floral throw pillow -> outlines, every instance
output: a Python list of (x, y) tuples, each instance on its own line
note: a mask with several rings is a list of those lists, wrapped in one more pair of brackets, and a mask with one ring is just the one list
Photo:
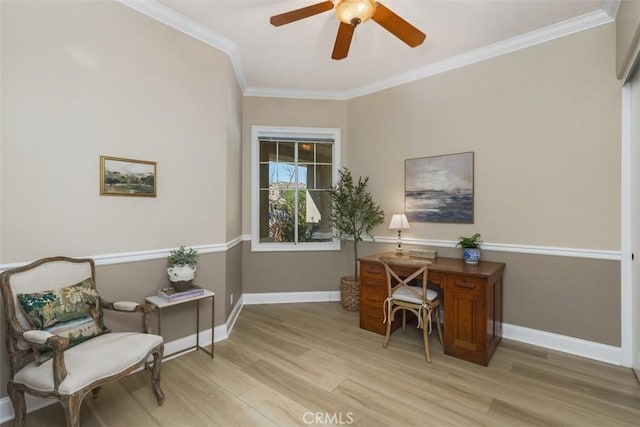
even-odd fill
[[(43, 330), (69, 339), (69, 347), (73, 346), (94, 337), (111, 331), (104, 325), (103, 318), (102, 301), (93, 284), (92, 278), (88, 278), (83, 281), (71, 286), (55, 290), (29, 294), (18, 294), (17, 298), (32, 328)], [(38, 365), (53, 357), (53, 351), (46, 346), (38, 346), (38, 351), (36, 355), (36, 364)]]

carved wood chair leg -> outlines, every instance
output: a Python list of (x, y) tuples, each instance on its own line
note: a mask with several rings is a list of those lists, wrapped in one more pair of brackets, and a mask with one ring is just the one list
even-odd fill
[(430, 320), (430, 314), (426, 309), (423, 313), (422, 325), (423, 333), (423, 337), (425, 350), (425, 354), (427, 363), (431, 363), (429, 343), (429, 328), (427, 324)]
[(24, 390), (20, 389), (10, 380), (7, 385), (7, 389), (14, 411), (15, 416), (14, 423), (15, 427), (21, 427), (24, 425), (26, 418), (26, 405), (24, 393)]
[(153, 357), (154, 359), (151, 376), (151, 386), (159, 406), (163, 404), (164, 398), (164, 394), (161, 388), (160, 383), (161, 377), (160, 372), (160, 368), (163, 352), (163, 348), (158, 351), (153, 353)]
[(80, 410), (83, 398), (83, 396), (79, 394), (75, 394), (67, 396), (61, 398), (60, 401), (64, 409), (67, 423), (67, 427), (80, 427)]
[(99, 395), (101, 388), (102, 387), (97, 387), (93, 389), (92, 392), (93, 399), (97, 399)]

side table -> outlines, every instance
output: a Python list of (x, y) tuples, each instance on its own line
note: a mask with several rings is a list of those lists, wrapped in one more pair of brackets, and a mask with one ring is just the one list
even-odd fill
[[(158, 335), (161, 335), (161, 313), (163, 309), (185, 303), (194, 302), (196, 309), (196, 345), (180, 351), (164, 356), (165, 358), (194, 349), (200, 349), (214, 358), (214, 317), (215, 293), (205, 289), (203, 293), (205, 294), (173, 301), (167, 301), (157, 295), (146, 297), (146, 302), (152, 306), (153, 306), (157, 313), (157, 317)], [(200, 327), (200, 301), (208, 298), (211, 298), (211, 351), (209, 351), (200, 345), (199, 337)]]

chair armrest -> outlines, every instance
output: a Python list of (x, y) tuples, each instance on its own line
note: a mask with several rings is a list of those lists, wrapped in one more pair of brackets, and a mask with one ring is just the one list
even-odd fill
[(120, 311), (125, 311), (130, 312), (134, 311), (138, 308), (139, 304), (134, 302), (128, 301), (117, 301), (119, 302), (114, 302), (113, 305), (114, 309)]
[(40, 330), (27, 330), (22, 335), (23, 339), (28, 342), (34, 344), (46, 344), (48, 339), (55, 336), (49, 332)]
[(103, 300), (103, 307), (106, 309), (123, 312), (144, 312), (144, 306), (132, 301), (122, 301), (112, 302)]
[(55, 351), (60, 350), (64, 351), (68, 347), (69, 339), (64, 337), (52, 334), (50, 332), (39, 330), (27, 330), (22, 333), (22, 338), (26, 341), (32, 344), (44, 345), (50, 348)]
[(149, 330), (149, 312), (151, 311), (151, 307), (147, 304), (142, 305), (134, 302), (128, 301), (124, 301), (112, 302), (103, 300), (103, 308), (119, 312), (138, 312), (143, 314), (143, 331), (148, 334)]
[(53, 358), (53, 373), (55, 390), (57, 390), (60, 385), (68, 375), (64, 359), (64, 352), (69, 344), (69, 339), (40, 330), (27, 330), (22, 333), (22, 338), (29, 343), (37, 345), (44, 345), (52, 349), (54, 353)]

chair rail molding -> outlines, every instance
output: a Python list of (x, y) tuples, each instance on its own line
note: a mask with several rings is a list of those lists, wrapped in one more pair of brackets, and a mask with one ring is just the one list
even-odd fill
[[(96, 266), (100, 266), (152, 260), (161, 259), (168, 257), (172, 249), (156, 249), (154, 250), (95, 255), (73, 256), (77, 258), (92, 258)], [(225, 252), (229, 250), (243, 241), (243, 237), (239, 236), (225, 243), (201, 245), (184, 245), (193, 248), (202, 254)], [(18, 262), (14, 263), (0, 264), (0, 272), (25, 265), (33, 261)]]
[[(561, 256), (580, 258), (596, 259), (620, 261), (623, 253), (619, 250), (616, 251), (610, 250), (541, 246), (517, 244), (487, 243), (482, 243), (480, 249), (490, 251), (507, 252), (542, 255)], [(449, 240), (438, 240), (411, 238), (403, 237), (403, 244), (409, 245), (451, 248), (455, 248), (457, 241)], [(375, 236), (375, 239), (367, 238), (363, 239), (368, 242), (387, 243), (397, 243), (397, 237), (381, 236)]]

